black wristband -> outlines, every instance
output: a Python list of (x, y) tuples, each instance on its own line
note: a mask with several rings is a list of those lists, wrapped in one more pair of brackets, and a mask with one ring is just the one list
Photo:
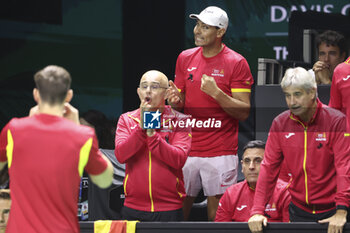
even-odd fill
[(348, 210), (348, 207), (343, 205), (337, 205), (336, 207), (337, 211), (339, 209)]

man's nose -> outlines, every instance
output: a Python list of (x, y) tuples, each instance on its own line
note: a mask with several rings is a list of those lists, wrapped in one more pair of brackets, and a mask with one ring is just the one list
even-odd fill
[(327, 53), (324, 58), (324, 61), (329, 61), (329, 54)]
[(194, 34), (199, 34), (200, 32), (200, 27), (199, 26), (195, 26), (194, 29)]
[(291, 96), (290, 99), (290, 105), (294, 105), (296, 102), (296, 101), (295, 97)]
[(1, 213), (0, 216), (0, 223), (5, 223), (5, 218), (4, 213)]
[(249, 165), (249, 169), (252, 170), (256, 169), (255, 168), (255, 164), (254, 161), (250, 161)]

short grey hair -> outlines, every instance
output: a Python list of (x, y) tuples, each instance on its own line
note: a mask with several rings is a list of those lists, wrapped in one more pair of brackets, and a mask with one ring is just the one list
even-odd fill
[(315, 78), (305, 69), (301, 67), (297, 67), (295, 68), (291, 68), (287, 69), (283, 78), (281, 82), (281, 88), (284, 89), (291, 86), (301, 88), (307, 91), (309, 91), (312, 89), (317, 89), (317, 86)]

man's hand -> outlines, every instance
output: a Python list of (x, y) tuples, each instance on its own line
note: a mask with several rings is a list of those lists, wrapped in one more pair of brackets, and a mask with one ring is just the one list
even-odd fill
[(79, 125), (80, 125), (79, 118), (79, 111), (71, 105), (69, 103), (65, 103), (64, 106), (63, 117), (74, 122)]
[(203, 74), (201, 81), (201, 87), (200, 89), (207, 94), (212, 97), (215, 98), (215, 97), (220, 91), (219, 87), (218, 87), (214, 78), (210, 76)]
[(317, 84), (331, 84), (331, 73), (329, 67), (330, 67), (329, 64), (326, 63), (322, 61), (317, 61), (312, 68), (315, 74), (315, 76)]
[(170, 79), (169, 84), (167, 100), (169, 104), (173, 107), (178, 106), (182, 100), (181, 101), (181, 96), (179, 91), (176, 85)]
[(148, 110), (149, 112), (152, 106), (149, 103), (149, 102), (144, 99), (141, 99), (140, 108), (140, 126), (143, 130), (144, 121), (143, 116), (145, 111), (147, 112)]
[(248, 220), (248, 224), (249, 228), (252, 233), (261, 233), (263, 232), (263, 228), (262, 226), (266, 227), (267, 225), (267, 218), (264, 216), (259, 214), (255, 214)]
[(346, 224), (347, 211), (342, 209), (338, 209), (334, 215), (328, 218), (321, 220), (317, 221), (320, 223), (329, 223), (328, 228), (328, 233), (342, 233), (345, 222)]

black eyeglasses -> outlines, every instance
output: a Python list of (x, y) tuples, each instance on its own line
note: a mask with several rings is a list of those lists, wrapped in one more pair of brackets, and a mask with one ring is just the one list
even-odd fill
[(140, 87), (141, 90), (147, 90), (148, 88), (149, 86), (151, 90), (151, 91), (155, 92), (161, 89), (168, 89), (168, 87), (163, 87), (159, 84), (161, 83), (155, 83), (155, 82), (150, 84), (146, 83), (141, 83), (139, 87)]

